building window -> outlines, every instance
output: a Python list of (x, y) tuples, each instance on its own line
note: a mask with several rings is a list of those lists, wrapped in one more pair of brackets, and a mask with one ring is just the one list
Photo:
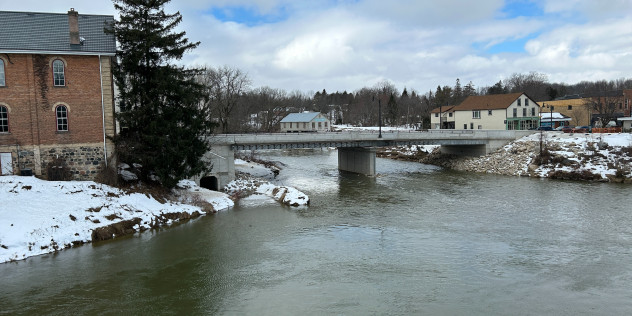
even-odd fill
[(464, 129), (467, 129), (467, 124), (464, 124)]
[(488, 116), (490, 116), (494, 113), (493, 112), (492, 110), (488, 110)]
[(525, 106), (529, 106), (529, 99), (525, 99)]
[(325, 128), (329, 127), (328, 126), (328, 122), (325, 122)]
[(527, 115), (527, 109), (525, 108), (523, 108), (522, 115), (524, 117), (528, 116)]
[(572, 110), (572, 105), (568, 105), (568, 110)]
[(478, 125), (478, 128), (479, 130), (482, 129), (482, 125)]
[(439, 113), (435, 113), (435, 117), (439, 117)]
[(303, 124), (303, 129), (306, 129), (307, 128), (307, 124), (305, 121)]
[(517, 101), (517, 105), (520, 106), (521, 106), (521, 101), (520, 97)]
[(532, 117), (536, 116), (535, 112), (535, 108), (531, 108), (531, 115)]
[(453, 113), (451, 111), (449, 114), (449, 117), (453, 117)]
[(473, 116), (471, 116), (475, 119), (480, 119), (481, 115), (480, 117), (480, 110), (473, 110), (472, 113)]
[(59, 60), (55, 60), (53, 63), (53, 70), (54, 86), (65, 86), (65, 78), (64, 65), (63, 61)]
[(312, 129), (315, 129), (315, 122), (312, 122)]
[(474, 129), (474, 124), (472, 123), (470, 123), (470, 129)]
[(321, 129), (322, 127), (322, 122), (318, 122), (318, 129)]
[(57, 130), (58, 131), (68, 131), (68, 114), (67, 107), (62, 105), (58, 106), (57, 105), (55, 112), (56, 112)]
[(9, 132), (8, 115), (8, 110), (6, 106), (0, 106), (0, 133), (5, 133)]
[(5, 77), (5, 73), (4, 60), (0, 59), (0, 86), (5, 86), (6, 84)]
[(517, 117), (517, 110), (515, 107), (513, 110), (513, 116), (514, 118)]

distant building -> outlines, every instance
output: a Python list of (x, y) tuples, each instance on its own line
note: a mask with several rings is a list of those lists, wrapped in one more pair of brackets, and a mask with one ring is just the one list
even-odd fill
[(431, 129), (455, 129), (455, 125), (454, 106), (443, 106), (433, 109), (431, 112)]
[(539, 107), (537, 103), (524, 93), (507, 94), (476, 96), (470, 96), (457, 106), (453, 108), (455, 124), (455, 129), (480, 129), (525, 130), (535, 128), (540, 125)]
[[(552, 111), (571, 118), (568, 124), (572, 126), (583, 126), (591, 124), (592, 110), (586, 99), (584, 99), (577, 95), (574, 97), (566, 97), (562, 99), (550, 101), (544, 101), (540, 102), (541, 107), (540, 110), (543, 113), (549, 113)], [(542, 122), (545, 123), (546, 119)]]
[(570, 121), (573, 119), (569, 117), (564, 115), (557, 112), (540, 112), (540, 117), (541, 121), (540, 122), (541, 126), (549, 126), (553, 128), (556, 128), (560, 126), (568, 126)]
[(0, 97), (0, 163), (2, 175), (21, 174), (32, 174), (50, 178), (47, 169), (58, 170), (59, 163), (63, 163), (75, 179), (93, 179), (100, 167), (112, 153), (113, 146), (108, 137), (115, 135), (113, 82), (111, 69), (116, 51), (115, 36), (104, 31), (113, 25), (115, 17), (104, 15), (81, 15), (72, 9), (67, 14), (49, 13), (0, 11)]
[(329, 131), (331, 127), (330, 121), (322, 114), (318, 112), (305, 112), (301, 113), (292, 113), (288, 115), (280, 121), (280, 132), (308, 132)]

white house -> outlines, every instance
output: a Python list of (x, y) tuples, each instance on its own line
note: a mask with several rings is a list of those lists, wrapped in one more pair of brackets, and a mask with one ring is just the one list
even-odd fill
[(292, 113), (288, 115), (280, 121), (280, 132), (306, 132), (329, 131), (331, 127), (330, 121), (322, 114), (318, 112), (305, 112), (301, 113)]
[(540, 122), (539, 107), (535, 101), (523, 93), (476, 96), (470, 96), (453, 109), (456, 129), (490, 129), (513, 130), (525, 130), (538, 127)]

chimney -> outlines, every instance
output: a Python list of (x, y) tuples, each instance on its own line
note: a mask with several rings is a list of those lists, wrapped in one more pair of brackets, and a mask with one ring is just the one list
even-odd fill
[(70, 33), (70, 44), (73, 45), (80, 45), (79, 31), (78, 20), (78, 12), (73, 9), (75, 8), (71, 8), (68, 12), (69, 31)]

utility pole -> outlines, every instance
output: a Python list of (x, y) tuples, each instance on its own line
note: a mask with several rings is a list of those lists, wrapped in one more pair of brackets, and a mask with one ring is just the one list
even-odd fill
[(378, 102), (379, 110), (378, 116), (379, 132), (378, 138), (382, 138), (381, 128), (382, 124), (381, 113), (381, 100), (382, 99), (378, 98)]

